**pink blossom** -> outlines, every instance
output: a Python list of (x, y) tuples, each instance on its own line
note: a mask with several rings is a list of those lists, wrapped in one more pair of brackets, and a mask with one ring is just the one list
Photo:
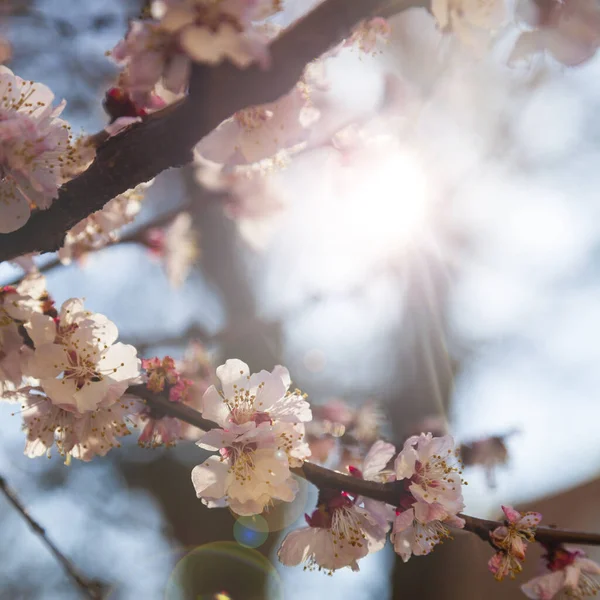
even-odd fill
[(125, 39), (114, 48), (112, 54), (113, 59), (126, 67), (120, 82), (138, 108), (149, 106), (155, 85), (161, 80), (166, 90), (178, 94), (184, 92), (189, 78), (192, 61), (214, 65), (228, 59), (241, 69), (256, 60), (265, 67), (268, 63), (268, 34), (256, 26), (256, 22), (278, 10), (277, 2), (263, 0), (226, 0), (216, 3), (211, 0), (172, 0), (161, 4), (161, 10), (154, 10), (155, 20), (133, 21)]
[(505, 524), (493, 530), (490, 535), (492, 543), (497, 547), (506, 551), (506, 552), (520, 560), (525, 559), (526, 542), (533, 542), (536, 528), (541, 521), (542, 517), (540, 513), (534, 512), (520, 513), (510, 506), (501, 506), (506, 518)]
[(64, 107), (64, 102), (53, 109), (53, 94), (45, 85), (20, 79), (6, 66), (0, 66), (0, 171), (2, 175), (0, 182), (0, 233), (7, 233), (20, 228), (28, 221), (32, 207), (46, 209), (57, 196), (59, 187), (63, 184), (62, 168), (72, 160), (70, 153), (70, 136), (68, 124), (58, 118)]
[(146, 359), (142, 359), (142, 368), (146, 371), (148, 379), (146, 385), (149, 390), (156, 393), (162, 392), (165, 388), (165, 384), (174, 385), (179, 381), (179, 374), (175, 366), (175, 360), (171, 357), (167, 356), (161, 360), (157, 357)]
[(446, 508), (437, 502), (427, 503), (418, 501), (411, 507), (405, 510), (398, 510), (394, 521), (391, 539), (396, 553), (400, 555), (404, 562), (408, 561), (412, 554), (420, 556), (429, 554), (435, 546), (451, 536), (448, 526), (459, 528), (464, 527), (464, 520), (447, 512)]
[(316, 568), (331, 573), (341, 568), (349, 566), (354, 571), (360, 570), (357, 561), (370, 553), (378, 551), (385, 545), (387, 528), (383, 528), (372, 517), (367, 510), (357, 507), (354, 501), (344, 492), (330, 491), (321, 491), (318, 507), (311, 516), (306, 515), (307, 527), (290, 532), (283, 541), (278, 553), (279, 560), (285, 565), (290, 566), (305, 563), (305, 569), (312, 570)]
[(579, 598), (596, 595), (600, 590), (600, 583), (591, 576), (600, 575), (600, 565), (586, 557), (585, 553), (579, 549), (568, 549), (561, 546), (547, 547), (547, 552), (544, 556), (548, 572), (533, 579), (520, 587), (527, 597), (536, 600), (550, 600), (563, 590), (568, 597)]
[(144, 427), (138, 438), (138, 445), (145, 448), (156, 448), (160, 446), (172, 447), (181, 439), (182, 423), (178, 418), (169, 417), (153, 418), (148, 411), (142, 411), (137, 420)]
[(407, 489), (417, 501), (428, 504), (438, 504), (445, 509), (448, 515), (455, 515), (464, 508), (461, 486), (461, 473), (453, 438), (449, 435), (441, 437), (434, 437), (429, 433), (411, 437), (405, 442), (404, 447), (396, 459), (395, 464), (396, 476), (398, 480), (407, 479)]
[(21, 393), (24, 430), (27, 435), (25, 454), (31, 458), (50, 454), (52, 446), (56, 444), (59, 454), (65, 457), (67, 464), (73, 458), (89, 462), (94, 456), (104, 456), (111, 448), (120, 447), (119, 438), (130, 434), (127, 425), (127, 415), (134, 411), (134, 402), (123, 398), (109, 406), (102, 407), (82, 414), (77, 412), (64, 410), (58, 406), (47, 396), (43, 395), (41, 388), (31, 388)]

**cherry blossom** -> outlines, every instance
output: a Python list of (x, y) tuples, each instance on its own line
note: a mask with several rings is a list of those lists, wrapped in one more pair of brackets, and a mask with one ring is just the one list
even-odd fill
[(45, 85), (21, 79), (5, 66), (0, 66), (0, 171), (2, 176), (0, 182), (0, 233), (7, 233), (20, 228), (27, 222), (32, 208), (47, 209), (58, 194), (58, 189), (63, 183), (62, 168), (72, 160), (69, 128), (66, 122), (58, 118), (65, 105), (64, 101), (56, 107), (52, 106), (54, 95)]
[(547, 552), (544, 557), (548, 572), (533, 579), (520, 587), (527, 597), (536, 600), (550, 600), (563, 590), (568, 597), (581, 598), (597, 595), (600, 591), (600, 583), (591, 576), (600, 575), (600, 565), (586, 557), (585, 553), (579, 549), (571, 549), (561, 546), (546, 546)]
[[(176, 403), (187, 403), (189, 394), (193, 384), (192, 380), (182, 376), (173, 358), (166, 355), (162, 360), (157, 357), (142, 360), (142, 367), (146, 372), (146, 386), (148, 390), (157, 394), (167, 392), (169, 401)], [(142, 428), (138, 441), (139, 446), (149, 448), (155, 448), (161, 446), (174, 446), (182, 437), (185, 425), (178, 419), (162, 414), (157, 415), (152, 408), (145, 406), (137, 414), (132, 417), (134, 422)]]
[[(352, 475), (369, 481), (375, 481), (384, 483), (395, 480), (395, 473), (391, 470), (387, 470), (386, 467), (396, 453), (395, 445), (379, 440), (378, 439), (371, 447), (367, 453), (362, 464), (362, 471), (353, 466), (349, 466), (349, 470)], [(360, 497), (356, 499), (356, 503), (363, 506), (368, 513), (379, 525), (383, 529), (387, 532), (395, 516), (395, 509), (391, 506), (379, 501), (364, 497)]]
[(398, 510), (393, 526), (391, 538), (396, 553), (400, 555), (404, 562), (408, 561), (412, 554), (420, 556), (429, 554), (437, 544), (450, 537), (448, 526), (459, 528), (464, 527), (464, 520), (452, 514), (448, 513), (444, 506), (438, 503), (415, 502), (411, 507), (405, 510)]
[(416, 500), (425, 504), (438, 505), (449, 515), (455, 515), (465, 507), (462, 496), (460, 470), (453, 438), (450, 436), (434, 437), (429, 433), (410, 437), (405, 443), (402, 451), (398, 456), (395, 462), (396, 479), (401, 480), (405, 479), (407, 488)]
[(38, 273), (32, 273), (20, 281), (16, 287), (10, 286), (0, 287), (0, 342), (2, 350), (21, 346), (23, 342), (22, 337), (18, 330), (19, 326), (29, 321), (34, 313), (41, 313), (48, 309), (52, 306), (52, 301), (47, 294), (45, 277)]
[(423, 555), (430, 553), (434, 546), (450, 536), (448, 526), (460, 528), (464, 526), (464, 521), (456, 515), (464, 508), (461, 486), (460, 472), (456, 464), (457, 452), (454, 447), (454, 439), (450, 436), (434, 437), (429, 433), (410, 437), (405, 443), (402, 451), (395, 460), (395, 474), (397, 480), (404, 480), (404, 486), (407, 494), (400, 499), (400, 505), (397, 510), (391, 538), (395, 549), (406, 563), (412, 554)]
[(240, 165), (257, 162), (274, 156), (282, 150), (289, 150), (307, 140), (311, 132), (311, 126), (319, 119), (319, 112), (311, 103), (311, 84), (306, 73), (302, 80), (289, 93), (272, 103), (247, 108), (237, 112), (233, 117), (225, 121), (216, 129), (200, 141), (195, 150), (205, 159), (228, 166)]
[(60, 455), (65, 457), (67, 463), (73, 458), (88, 462), (96, 456), (105, 456), (110, 449), (121, 446), (119, 438), (130, 434), (127, 424), (127, 416), (136, 410), (136, 401), (124, 397), (111, 404), (83, 413), (64, 409), (56, 405), (50, 397), (43, 394), (41, 388), (30, 388), (21, 392), (23, 422), (27, 437), (25, 454), (31, 458), (49, 455), (54, 444)]
[(202, 436), (197, 442), (200, 447), (209, 450), (219, 450), (220, 458), (213, 456), (192, 471), (192, 480), (197, 494), (209, 507), (225, 500), (233, 511), (241, 515), (259, 514), (273, 500), (292, 501), (297, 493), (297, 485), (290, 473), (290, 467), (299, 466), (311, 454), (304, 440), (304, 423), (312, 418), (309, 404), (298, 391), (290, 392), (290, 378), (287, 369), (278, 365), (271, 373), (264, 371), (251, 375), (246, 364), (234, 358), (217, 369), (217, 377), (221, 380), (222, 391), (211, 385), (202, 398), (202, 412), (204, 417), (219, 424), (223, 429), (213, 429)]
[(357, 561), (370, 553), (378, 551), (385, 545), (387, 528), (382, 528), (366, 509), (358, 507), (353, 499), (347, 493), (331, 490), (321, 491), (317, 509), (310, 515), (305, 515), (308, 527), (295, 530), (289, 533), (283, 541), (278, 553), (278, 558), (284, 565), (294, 566), (305, 562), (304, 568), (311, 570), (317, 568), (331, 574), (337, 570), (348, 566), (354, 571), (360, 570)]
[(123, 395), (128, 386), (139, 375), (139, 361), (134, 347), (115, 342), (118, 335), (116, 326), (104, 316), (85, 311), (81, 299), (69, 299), (62, 306), (59, 316), (55, 319), (44, 315), (34, 314), (25, 328), (35, 346), (35, 351), (29, 365), (29, 373), (40, 380), (41, 387), (53, 404), (69, 411), (83, 413), (112, 404)]
[(536, 528), (541, 521), (542, 517), (541, 513), (529, 512), (522, 514), (510, 506), (501, 506), (506, 518), (505, 524), (493, 530), (490, 535), (491, 543), (500, 550), (488, 561), (488, 567), (498, 581), (509, 575), (513, 577), (523, 569), (519, 561), (524, 560), (527, 546), (527, 542), (533, 542)]
[(155, 19), (132, 22), (127, 36), (112, 51), (113, 59), (127, 68), (121, 78), (121, 87), (129, 94), (137, 109), (152, 107), (154, 86), (161, 80), (167, 91), (179, 94), (185, 91), (193, 61), (215, 65), (227, 59), (240, 67), (245, 67), (255, 60), (266, 66), (268, 59), (268, 34), (253, 23), (279, 10), (278, 3), (271, 0), (227, 0), (215, 3), (211, 0), (171, 0), (167, 2), (155, 2), (153, 8)]
[(492, 32), (500, 28), (507, 19), (507, 13), (505, 0), (433, 0), (431, 10), (441, 30), (451, 29), (465, 45), (477, 48), (485, 47), (488, 43)]

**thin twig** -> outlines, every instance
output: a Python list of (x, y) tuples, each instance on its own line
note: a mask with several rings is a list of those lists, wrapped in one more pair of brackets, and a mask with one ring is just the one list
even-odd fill
[[(337, 489), (397, 506), (405, 487), (399, 482), (380, 483), (361, 479), (342, 473), (306, 461), (302, 467), (292, 471), (320, 488), (328, 488)], [(146, 404), (160, 413), (177, 418), (202, 430), (219, 428), (219, 425), (202, 417), (201, 413), (188, 406), (178, 403), (170, 402), (166, 396), (151, 392), (143, 385), (128, 387), (128, 393), (143, 398)], [(537, 542), (552, 543), (575, 543), (587, 545), (600, 545), (600, 533), (579, 532), (548, 527), (538, 527), (535, 538)], [(473, 533), (485, 541), (489, 541), (490, 532), (504, 523), (461, 514), (466, 523), (464, 529)]]
[[(145, 244), (145, 236), (149, 230), (166, 226), (178, 215), (190, 208), (189, 202), (172, 210), (161, 213), (144, 225), (128, 232), (108, 243), (101, 250), (105, 247), (136, 243)], [(38, 272), (43, 273), (49, 272), (56, 268), (64, 265), (57, 256), (53, 259), (38, 267)], [(26, 273), (24, 273), (3, 284), (3, 286), (15, 286), (25, 277)], [(90, 252), (95, 251), (90, 248)]]
[(26, 520), (33, 531), (42, 541), (50, 551), (57, 561), (61, 564), (69, 578), (79, 589), (84, 594), (89, 598), (93, 600), (102, 600), (108, 588), (105, 584), (98, 580), (93, 579), (89, 579), (83, 575), (75, 565), (66, 557), (48, 537), (44, 528), (35, 520), (31, 516), (12, 488), (7, 483), (4, 477), (0, 475), (0, 490), (9, 502), (22, 516)]

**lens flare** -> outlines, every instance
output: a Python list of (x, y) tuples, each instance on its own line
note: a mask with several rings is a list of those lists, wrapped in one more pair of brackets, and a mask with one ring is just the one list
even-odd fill
[(240, 545), (250, 548), (258, 548), (267, 540), (269, 532), (269, 526), (266, 520), (260, 515), (240, 517), (236, 520), (233, 530), (234, 537)]
[(275, 568), (264, 556), (257, 551), (234, 542), (213, 542), (195, 549), (182, 558), (176, 566), (165, 588), (165, 600), (187, 600), (191, 598), (195, 600), (234, 600), (250, 598), (265, 598), (267, 588), (271, 592), (273, 600), (279, 600), (283, 598), (282, 584)]

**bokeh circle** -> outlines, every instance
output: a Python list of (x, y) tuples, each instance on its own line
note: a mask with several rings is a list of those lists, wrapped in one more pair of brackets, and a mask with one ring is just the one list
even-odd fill
[(281, 580), (275, 568), (268, 559), (257, 551), (234, 542), (214, 542), (199, 547), (190, 552), (179, 561), (170, 577), (165, 590), (165, 600), (213, 600), (226, 598), (230, 600), (261, 600), (265, 598), (268, 589), (272, 600), (282, 600), (283, 596)]
[(251, 516), (244, 516), (238, 517), (234, 525), (233, 532), (235, 540), (243, 546), (250, 548), (258, 548), (267, 540), (269, 532), (269, 526), (266, 520), (260, 515), (255, 515)]

